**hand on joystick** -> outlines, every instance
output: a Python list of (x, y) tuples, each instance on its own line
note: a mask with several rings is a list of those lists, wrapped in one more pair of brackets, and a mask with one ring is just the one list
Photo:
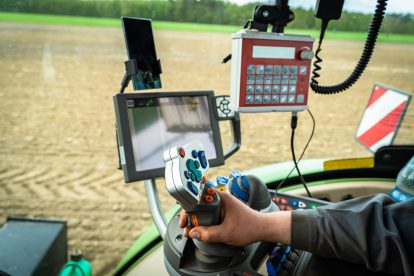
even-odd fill
[(207, 242), (224, 243), (234, 246), (242, 246), (260, 241), (265, 241), (286, 243), (290, 243), (290, 212), (261, 213), (252, 209), (228, 193), (217, 191), (221, 201), (221, 223), (213, 226), (202, 226), (191, 228), (187, 227), (188, 224), (186, 211), (182, 210), (180, 214), (180, 219), (179, 226), (184, 229), (184, 235), (191, 238)]

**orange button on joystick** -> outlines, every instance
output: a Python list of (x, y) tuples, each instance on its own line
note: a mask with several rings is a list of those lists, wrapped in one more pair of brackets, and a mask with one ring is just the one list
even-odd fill
[(215, 190), (214, 189), (210, 187), (210, 188), (207, 189), (207, 194), (212, 195), (216, 194), (215, 193)]
[(198, 227), (198, 220), (196, 215), (192, 215), (191, 219), (192, 218), (193, 225), (196, 227)]
[(210, 195), (206, 195), (205, 197), (205, 201), (208, 203), (210, 203), (214, 201), (214, 198)]

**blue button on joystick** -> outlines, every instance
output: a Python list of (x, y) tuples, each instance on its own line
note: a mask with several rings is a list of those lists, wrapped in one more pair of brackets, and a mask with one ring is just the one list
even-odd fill
[(249, 190), (250, 188), (250, 184), (249, 184), (245, 175), (242, 175), (241, 178), (241, 183), (244, 189)]
[(192, 156), (193, 158), (197, 158), (198, 154), (197, 155), (197, 150), (193, 150), (192, 152)]
[(206, 156), (205, 155), (205, 151), (199, 151), (198, 154), (199, 159), (201, 164), (201, 166), (203, 169), (207, 168), (208, 163), (207, 162)]
[(249, 199), (249, 194), (242, 190), (239, 186), (236, 180), (234, 180), (231, 186), (232, 192), (233, 195), (237, 198), (243, 201), (247, 202)]
[(207, 186), (215, 189), (217, 188), (217, 185), (215, 184), (211, 181), (207, 181), (206, 184)]
[(187, 185), (188, 188), (194, 195), (198, 196), (199, 192), (197, 188), (194, 184), (193, 182), (189, 181), (188, 180)]
[(237, 170), (233, 170), (231, 173), (231, 177), (235, 178), (235, 179), (239, 178), (242, 174)]
[(217, 184), (226, 184), (230, 181), (229, 180), (227, 177), (221, 176), (217, 176), (216, 179)]
[(191, 178), (190, 177), (190, 173), (188, 171), (184, 171), (184, 177), (187, 179)]

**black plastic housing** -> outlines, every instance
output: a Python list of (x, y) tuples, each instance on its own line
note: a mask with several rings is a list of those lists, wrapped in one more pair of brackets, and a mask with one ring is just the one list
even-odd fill
[(320, 18), (320, 19), (329, 21), (330, 20), (336, 20), (340, 18), (341, 16), (342, 11), (344, 3), (344, 0), (317, 0), (317, 2), (315, 8), (315, 17)]
[(0, 275), (27, 275), (40, 276), (57, 275), (67, 260), (67, 225), (65, 221), (19, 217), (8, 217), (5, 225), (0, 230)]

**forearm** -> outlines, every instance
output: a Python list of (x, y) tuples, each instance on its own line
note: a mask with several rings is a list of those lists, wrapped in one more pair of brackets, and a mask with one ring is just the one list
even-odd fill
[(291, 243), (294, 248), (311, 252), (322, 256), (336, 258), (355, 263), (364, 263), (369, 269), (399, 273), (404, 272), (408, 275), (412, 275), (413, 269), (411, 262), (414, 251), (414, 243), (410, 239), (414, 223), (414, 201), (403, 203), (395, 203), (388, 197), (384, 195), (355, 199), (312, 210), (299, 210), (292, 213), (291, 223), (292, 230)]
[(281, 212), (265, 213), (260, 213), (260, 219), (261, 223), (258, 224), (257, 230), (263, 234), (259, 239), (263, 241), (272, 242), (276, 242), (284, 244), (291, 244), (291, 228), (292, 220), (290, 211), (279, 211)]

